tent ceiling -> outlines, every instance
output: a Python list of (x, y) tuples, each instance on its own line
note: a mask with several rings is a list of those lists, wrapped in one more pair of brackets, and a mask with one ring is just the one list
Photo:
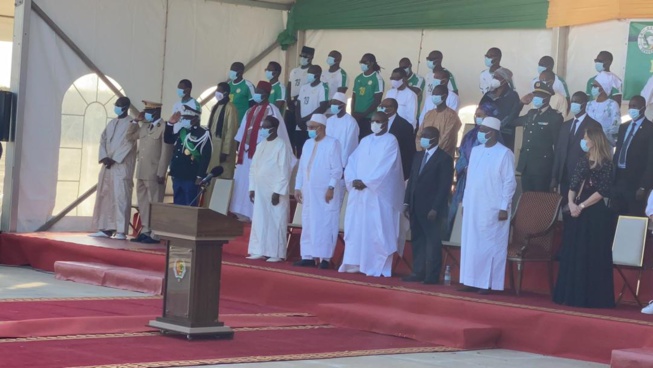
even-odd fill
[(291, 6), (296, 1), (292, 0), (210, 0), (213, 1), (231, 4), (248, 6), (280, 10), (290, 10)]

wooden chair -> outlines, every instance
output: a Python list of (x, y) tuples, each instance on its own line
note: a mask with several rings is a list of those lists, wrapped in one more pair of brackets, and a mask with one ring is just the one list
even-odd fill
[(443, 264), (445, 268), (448, 263), (448, 259), (451, 258), (454, 264), (459, 267), (459, 263), (455, 256), (452, 254), (453, 249), (460, 249), (461, 245), (462, 233), (462, 205), (460, 205), (454, 219), (453, 225), (450, 237), (450, 239), (442, 242), (442, 247), (444, 254)]
[(216, 178), (214, 180), (213, 189), (211, 194), (210, 201), (208, 208), (223, 215), (227, 216), (229, 211), (229, 205), (231, 200), (233, 189), (233, 185), (234, 181), (232, 179), (228, 179)]
[[(619, 216), (612, 247), (613, 257), (613, 265), (624, 282), (616, 302), (620, 303), (627, 289), (633, 297), (636, 303), (641, 307), (644, 306), (639, 298), (639, 290), (643, 273), (646, 268), (644, 261), (645, 248), (649, 222), (648, 217)], [(624, 273), (625, 269), (638, 271), (635, 288), (631, 283)]]
[(287, 251), (286, 255), (286, 259), (290, 260), (291, 257), (296, 254), (300, 254), (300, 240), (296, 237), (301, 234), (302, 224), (302, 203), (297, 203), (293, 217), (292, 222), (288, 224)]
[[(508, 247), (508, 260), (510, 283), (516, 294), (520, 295), (523, 272), (523, 266), (525, 262), (548, 262), (549, 283), (551, 294), (553, 290), (553, 268), (554, 256), (553, 247), (554, 227), (563, 197), (555, 193), (537, 192), (525, 192), (519, 199), (516, 210), (511, 222), (512, 230), (512, 237)], [(515, 286), (513, 263), (517, 263), (518, 274)]]

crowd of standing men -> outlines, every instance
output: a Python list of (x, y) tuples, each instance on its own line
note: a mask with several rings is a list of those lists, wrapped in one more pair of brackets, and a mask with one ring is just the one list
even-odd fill
[[(266, 80), (255, 84), (243, 79), (244, 65), (237, 61), (230, 66), (227, 82), (218, 83), (208, 128), (200, 127), (201, 105), (191, 96), (192, 83), (182, 79), (176, 88), (179, 98), (168, 121), (161, 119), (161, 104), (144, 100), (145, 110), (136, 118), (129, 117), (130, 100), (122, 96), (115, 104), (117, 118), (110, 122), (101, 138), (100, 155), (101, 170), (94, 218), (98, 237), (126, 238), (136, 156), (138, 205), (145, 227), (135, 242), (157, 242), (149, 227), (149, 203), (161, 201), (168, 165), (176, 205), (198, 205), (199, 186), (209, 167), (220, 165), (223, 169), (222, 177), (235, 180), (229, 211), (243, 221), (252, 221), (248, 258), (279, 262), (286, 258), (286, 239), (291, 194), (302, 207), (301, 260), (294, 265), (329, 268), (338, 236), (340, 212), (346, 199), (344, 238), (346, 245), (340, 272), (363, 273), (370, 276), (391, 276), (393, 254), (402, 254), (407, 230), (412, 231), (413, 273), (403, 279), (408, 282), (439, 283), (441, 270), (441, 240), (448, 235), (458, 210), (462, 212), (461, 290), (483, 293), (503, 289), (512, 203), (517, 184), (515, 170), (521, 174), (521, 191), (559, 191), (569, 209), (564, 215), (564, 235), (554, 301), (574, 306), (613, 307), (610, 241), (615, 213), (645, 216), (646, 196), (653, 187), (653, 125), (644, 115), (647, 99), (635, 95), (629, 102), (630, 122), (620, 124), (621, 81), (610, 69), (612, 54), (602, 50), (594, 61), (597, 75), (588, 81), (586, 90), (570, 94), (564, 80), (553, 72), (554, 60), (546, 55), (539, 60), (531, 92), (521, 97), (515, 92), (512, 72), (501, 65), (501, 50), (491, 47), (484, 56), (485, 67), (479, 78), (480, 98), (473, 128), (457, 143), (462, 124), (458, 115), (459, 93), (453, 74), (442, 66), (443, 54), (433, 50), (425, 60), (430, 71), (424, 78), (413, 72), (411, 60), (403, 57), (391, 74), (387, 92), (375, 55), (366, 52), (360, 59), (361, 72), (354, 80), (351, 95), (351, 113), (347, 112), (350, 77), (340, 66), (341, 52), (329, 52), (326, 70), (313, 64), (314, 48), (302, 47), (298, 67), (290, 71), (287, 86), (280, 81), (282, 65), (271, 61), (265, 70)], [(522, 142), (516, 167), (513, 152), (517, 138)], [(523, 127), (523, 137), (516, 137), (517, 127)], [(532, 107), (520, 117), (524, 105)], [(602, 198), (611, 198), (609, 209)]]

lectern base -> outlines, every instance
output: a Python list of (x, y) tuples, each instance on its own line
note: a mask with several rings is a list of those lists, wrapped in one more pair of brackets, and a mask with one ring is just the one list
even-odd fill
[(164, 332), (168, 332), (186, 335), (188, 339), (192, 339), (193, 337), (210, 336), (222, 338), (233, 338), (234, 332), (230, 327), (224, 326), (198, 327), (188, 327), (166, 322), (155, 320), (151, 320), (148, 325), (151, 327), (156, 328)]

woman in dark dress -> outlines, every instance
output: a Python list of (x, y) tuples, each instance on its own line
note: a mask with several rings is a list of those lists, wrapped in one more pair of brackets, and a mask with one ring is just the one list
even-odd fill
[(611, 148), (601, 128), (589, 128), (580, 144), (587, 155), (579, 161), (572, 177), (568, 196), (570, 215), (564, 225), (562, 252), (560, 256), (560, 268), (553, 296), (554, 303), (578, 307), (599, 308), (615, 307), (614, 295), (611, 241), (614, 237), (611, 210), (605, 205), (603, 198), (609, 195), (613, 165), (611, 158)]

